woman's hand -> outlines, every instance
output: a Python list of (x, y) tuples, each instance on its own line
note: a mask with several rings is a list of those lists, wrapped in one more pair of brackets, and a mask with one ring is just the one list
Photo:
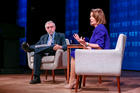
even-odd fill
[(84, 49), (88, 49), (88, 50), (92, 49), (92, 48), (88, 46), (89, 47), (85, 47)]
[(74, 34), (73, 36), (81, 45), (85, 46), (86, 45), (85, 38), (81, 37), (80, 38), (78, 34)]
[(82, 45), (85, 46), (86, 46), (86, 44), (85, 39), (81, 37), (78, 42)]
[(73, 37), (79, 42), (80, 37), (79, 36), (78, 34), (74, 34)]

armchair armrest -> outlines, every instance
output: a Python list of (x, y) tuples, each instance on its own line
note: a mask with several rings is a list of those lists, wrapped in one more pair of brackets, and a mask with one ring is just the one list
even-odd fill
[(31, 65), (31, 58), (33, 57), (30, 57), (34, 55), (34, 52), (27, 52), (28, 65), (30, 69), (34, 69), (33, 68)]
[(60, 66), (61, 64), (62, 66), (62, 56), (64, 51), (62, 49), (58, 49), (55, 54), (54, 61), (54, 68), (56, 68)]

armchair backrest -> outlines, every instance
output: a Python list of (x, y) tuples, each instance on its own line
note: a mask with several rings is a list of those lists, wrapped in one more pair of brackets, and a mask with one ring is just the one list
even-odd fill
[(66, 44), (69, 45), (70, 45), (69, 39), (64, 39), (66, 40)]
[(115, 50), (119, 50), (123, 56), (124, 53), (125, 46), (126, 40), (126, 35), (122, 34), (120, 34), (118, 38)]

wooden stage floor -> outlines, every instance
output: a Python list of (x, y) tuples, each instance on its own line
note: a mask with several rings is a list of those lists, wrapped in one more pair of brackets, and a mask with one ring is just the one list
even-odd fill
[[(0, 74), (0, 93), (75, 93), (74, 89), (65, 89), (64, 86), (66, 83), (65, 76), (63, 75), (56, 75), (56, 79), (55, 77), (56, 82), (54, 83), (53, 84), (52, 79), (51, 75), (48, 76), (48, 80), (46, 82), (44, 75), (41, 75), (41, 79), (42, 83), (41, 84), (37, 84), (33, 85), (29, 84), (31, 74)], [(116, 81), (116, 78), (114, 77), (102, 77), (102, 84), (98, 84), (97, 79), (98, 81), (98, 78), (94, 76), (90, 76), (92, 77), (87, 77), (86, 82), (86, 87), (82, 87), (82, 88), (78, 90), (78, 93), (118, 93)], [(140, 93), (140, 72), (130, 71), (124, 71), (122, 72), (121, 81), (121, 93)]]

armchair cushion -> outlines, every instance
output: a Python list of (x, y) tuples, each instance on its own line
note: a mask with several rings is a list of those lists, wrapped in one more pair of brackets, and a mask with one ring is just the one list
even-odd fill
[[(44, 63), (53, 63), (54, 61), (54, 57), (56, 56), (45, 56), (43, 57), (41, 62)], [(34, 60), (34, 56), (31, 56), (31, 62), (32, 64)]]

